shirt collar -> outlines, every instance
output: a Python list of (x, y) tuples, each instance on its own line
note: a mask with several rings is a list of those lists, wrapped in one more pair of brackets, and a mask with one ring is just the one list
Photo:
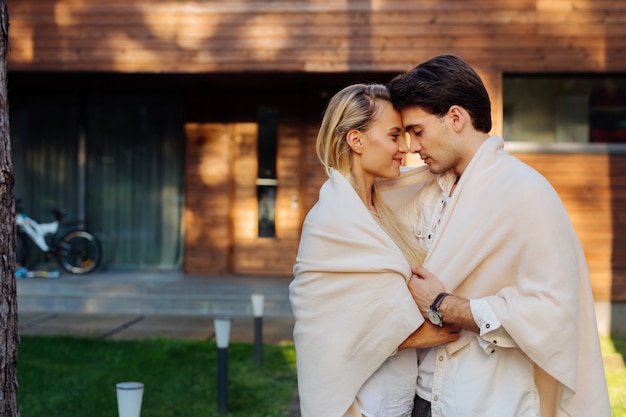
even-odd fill
[(453, 170), (449, 170), (444, 173), (438, 175), (437, 181), (444, 195), (449, 196), (452, 188), (457, 178), (456, 172), (455, 174)]

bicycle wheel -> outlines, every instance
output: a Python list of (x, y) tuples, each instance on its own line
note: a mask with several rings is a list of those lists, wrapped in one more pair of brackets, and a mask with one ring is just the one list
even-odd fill
[(65, 234), (61, 240), (57, 243), (58, 249), (56, 254), (58, 262), (63, 269), (74, 274), (86, 274), (92, 271), (99, 266), (102, 256), (101, 244), (97, 238), (89, 232), (77, 230)]
[(16, 235), (16, 267), (28, 267), (27, 263), (28, 263), (30, 252), (29, 244), (28, 240), (29, 240), (28, 236), (22, 231), (18, 229)]

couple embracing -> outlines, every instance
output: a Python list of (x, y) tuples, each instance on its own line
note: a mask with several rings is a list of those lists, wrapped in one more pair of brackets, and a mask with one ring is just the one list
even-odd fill
[[(366, 416), (371, 417), (565, 417), (607, 417), (611, 415), (587, 266), (582, 248), (558, 195), (545, 178), (503, 150), (503, 139), (491, 135), (490, 99), (480, 78), (468, 64), (454, 55), (440, 55), (395, 78), (387, 85), (357, 84), (344, 88), (330, 100), (321, 124), (316, 146), (317, 154), (329, 177), (320, 190), (319, 200), (305, 218), (289, 296), (295, 318), (294, 335), (302, 417)], [(406, 152), (419, 153), (425, 165), (418, 168), (400, 169)]]

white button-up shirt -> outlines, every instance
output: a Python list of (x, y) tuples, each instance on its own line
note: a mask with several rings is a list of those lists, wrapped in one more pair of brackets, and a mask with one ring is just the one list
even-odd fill
[[(540, 412), (538, 392), (534, 380), (534, 364), (518, 349), (509, 349), (517, 346), (498, 320), (489, 304), (483, 299), (470, 300), (472, 315), (480, 331), (475, 340), (450, 357), (444, 347), (418, 350), (418, 369), (417, 395), (431, 403), (432, 417), (523, 417), (538, 417)], [(427, 249), (431, 247), (445, 208), (451, 197), (450, 193), (457, 177), (451, 171), (437, 177), (437, 181), (425, 186), (409, 203), (402, 207), (398, 213), (401, 222), (412, 231), (418, 243)], [(480, 409), (467, 407), (469, 403), (481, 405)], [(444, 384), (445, 373), (456, 377), (446, 379)], [(472, 402), (465, 402), (463, 398), (473, 398)]]

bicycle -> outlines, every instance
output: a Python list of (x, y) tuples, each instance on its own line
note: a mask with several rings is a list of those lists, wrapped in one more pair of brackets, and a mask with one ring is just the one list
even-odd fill
[(23, 212), (18, 203), (16, 218), (17, 231), (16, 258), (18, 265), (25, 266), (30, 256), (29, 238), (43, 253), (46, 259), (55, 258), (58, 264), (66, 271), (75, 274), (87, 274), (98, 267), (102, 259), (101, 242), (92, 234), (85, 230), (72, 230), (61, 235), (58, 234), (59, 228), (67, 214), (67, 209), (56, 209), (52, 210), (55, 220), (47, 223), (39, 223)]

